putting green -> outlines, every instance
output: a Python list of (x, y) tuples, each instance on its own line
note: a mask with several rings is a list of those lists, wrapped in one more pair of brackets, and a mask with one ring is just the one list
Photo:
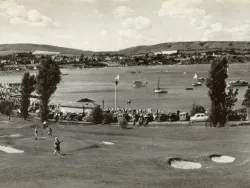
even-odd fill
[[(48, 151), (53, 151), (54, 149), (54, 138), (43, 137), (39, 137), (37, 141), (33, 138), (26, 138), (16, 141), (16, 145), (20, 147), (21, 148), (31, 148), (39, 150)], [(62, 142), (60, 146), (61, 146), (61, 151), (63, 152), (67, 152), (78, 151), (82, 149), (92, 148), (92, 147), (97, 144), (94, 143), (82, 141), (71, 138), (63, 138), (63, 137), (58, 139)]]

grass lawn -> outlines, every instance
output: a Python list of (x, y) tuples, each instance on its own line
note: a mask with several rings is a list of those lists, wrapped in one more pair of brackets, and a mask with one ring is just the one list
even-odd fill
[[(24, 150), (24, 154), (10, 154), (0, 151), (0, 156), (1, 160), (0, 167), (0, 188), (32, 188), (36, 187), (71, 188), (84, 188), (121, 187), (140, 188), (144, 187), (153, 188), (173, 187), (178, 188), (250, 188), (250, 177), (249, 179), (250, 165), (249, 157), (250, 151), (250, 127), (208, 128), (201, 126), (185, 127), (187, 126), (177, 127), (173, 126), (158, 128), (160, 127), (147, 128), (143, 127), (126, 130), (122, 130), (118, 127), (97, 125), (91, 126), (85, 126), (77, 125), (67, 126), (55, 124), (51, 124), (53, 131), (53, 138), (48, 138), (46, 130), (39, 129), (39, 136), (43, 130), (43, 134), (36, 142), (33, 137), (35, 124), (41, 127), (41, 123), (33, 121), (26, 122), (22, 120), (15, 119), (9, 123), (0, 117), (0, 145), (11, 146), (17, 149)], [(178, 157), (202, 163), (202, 168), (194, 170), (186, 170), (176, 169), (168, 165), (168, 159), (172, 157)], [(220, 164), (212, 162), (208, 156), (212, 154), (220, 154), (232, 156), (236, 158), (235, 162), (228, 164)], [(53, 154), (53, 142), (55, 136), (59, 136), (59, 139), (64, 141), (61, 145), (62, 155), (58, 156)], [(5, 135), (20, 134), (22, 137), (14, 137), (10, 138)], [(106, 141), (114, 143), (114, 145), (104, 145), (101, 141)]]

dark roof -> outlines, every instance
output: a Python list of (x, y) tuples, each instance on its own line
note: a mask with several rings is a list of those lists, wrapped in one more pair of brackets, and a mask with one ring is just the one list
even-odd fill
[(86, 98), (84, 98), (77, 101), (78, 102), (94, 102), (96, 101)]

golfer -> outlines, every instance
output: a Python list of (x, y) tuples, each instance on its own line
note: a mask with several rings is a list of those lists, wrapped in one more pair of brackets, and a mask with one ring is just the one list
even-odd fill
[(47, 127), (47, 122), (45, 120), (43, 123), (43, 129), (46, 129)]
[(54, 146), (54, 154), (58, 153), (56, 154), (60, 155), (60, 146), (61, 142), (60, 142), (58, 137), (55, 137)]
[(38, 138), (38, 127), (36, 127), (35, 130), (35, 140), (39, 139)]

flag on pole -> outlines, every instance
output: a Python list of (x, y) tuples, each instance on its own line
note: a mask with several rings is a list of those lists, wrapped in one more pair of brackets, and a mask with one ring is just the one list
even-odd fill
[(193, 78), (193, 79), (197, 79), (198, 77), (196, 73), (195, 74)]
[(120, 77), (119, 76), (118, 74), (115, 79), (115, 84), (118, 85)]

